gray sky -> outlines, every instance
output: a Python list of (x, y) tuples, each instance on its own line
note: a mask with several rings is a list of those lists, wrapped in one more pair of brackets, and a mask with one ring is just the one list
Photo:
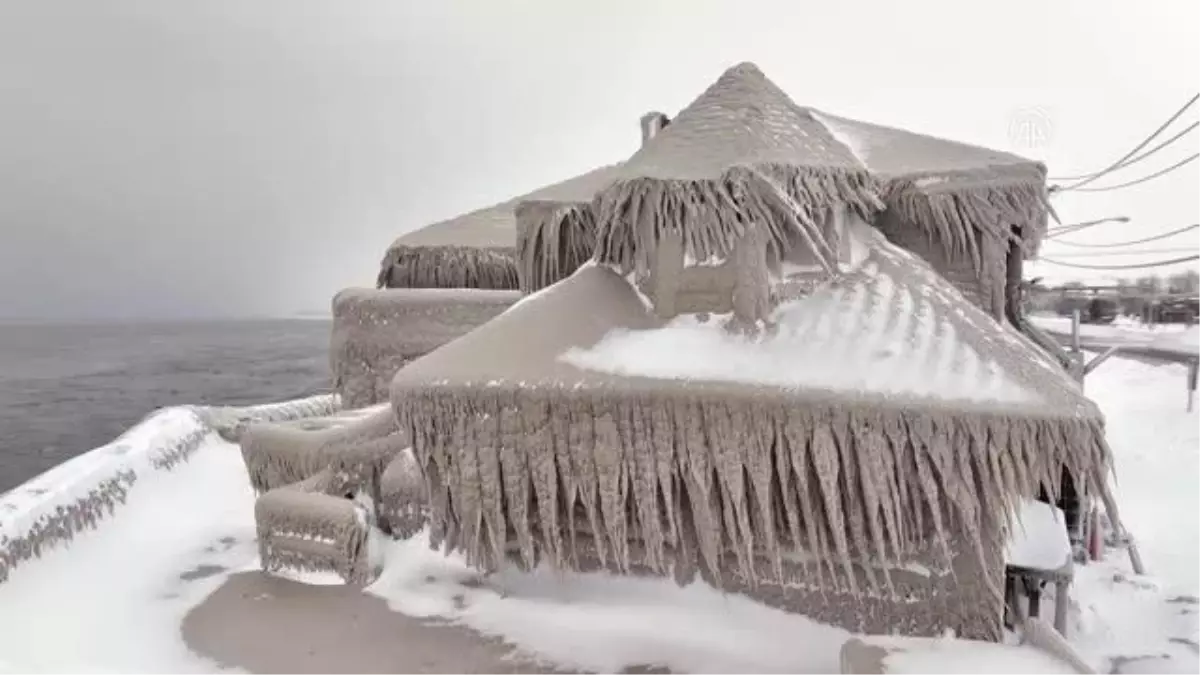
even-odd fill
[[(839, 114), (1013, 151), (1046, 160), (1053, 175), (1094, 172), (1119, 158), (1197, 91), (1200, 80), (1200, 4), (1193, 0), (961, 2), (957, 0), (759, 2), (703, 0), (506, 1), (105, 0), (3, 0), (0, 4), (0, 317), (125, 318), (144, 316), (281, 315), (324, 308), (340, 287), (372, 284), (379, 259), (395, 235), (628, 156), (638, 144), (637, 118), (651, 108), (675, 114), (731, 64), (752, 60), (799, 102)], [(1077, 240), (1126, 240), (1198, 222), (1196, 163), (1169, 176), (1137, 188), (1061, 199), (1063, 222), (1126, 214), (1135, 222), (1094, 228)], [(1136, 178), (1197, 151), (1200, 133), (1114, 178)], [(1083, 264), (1139, 262), (1137, 258), (1068, 259)], [(1194, 233), (1160, 246), (1197, 246)], [(1200, 104), (1182, 122), (1200, 119)]]

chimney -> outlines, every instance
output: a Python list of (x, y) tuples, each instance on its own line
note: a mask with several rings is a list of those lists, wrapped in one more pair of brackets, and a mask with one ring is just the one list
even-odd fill
[(642, 142), (643, 146), (660, 131), (669, 124), (670, 120), (664, 113), (655, 111), (644, 114), (641, 118)]

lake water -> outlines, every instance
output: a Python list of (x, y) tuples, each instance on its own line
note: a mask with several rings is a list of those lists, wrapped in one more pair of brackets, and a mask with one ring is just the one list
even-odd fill
[(257, 320), (164, 323), (64, 325), (0, 324), (0, 493), (69, 458), (108, 442), (156, 408), (181, 404), (240, 405), (291, 399), (330, 391), (328, 352), (331, 324), (323, 320)]

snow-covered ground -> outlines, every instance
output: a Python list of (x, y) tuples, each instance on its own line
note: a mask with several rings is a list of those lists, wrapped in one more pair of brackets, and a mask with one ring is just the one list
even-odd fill
[[(169, 410), (144, 423), (118, 442), (79, 460), (78, 473), (93, 476), (100, 466), (135, 467), (139, 476), (124, 505), (96, 529), (15, 569), (0, 587), (0, 672), (202, 672), (216, 667), (188, 651), (178, 628), (185, 613), (217, 588), (230, 573), (255, 567), (253, 499), (238, 450), (209, 432), (189, 460), (170, 471), (147, 470), (154, 449), (201, 428), (189, 411)], [(668, 581), (587, 575), (503, 572), (482, 582), (460, 560), (431, 553), (421, 538), (386, 545), (384, 575), (368, 589), (399, 613), (460, 623), (564, 667), (610, 673), (633, 664), (664, 666), (675, 672), (835, 672), (846, 632), (697, 585), (681, 588)], [(1134, 534), (1152, 577), (1133, 577), (1124, 550), (1109, 550), (1106, 560), (1079, 569), (1072, 601), (1077, 611), (1069, 639), (1102, 672), (1198, 672), (1196, 647), (1200, 557), (1200, 499), (1197, 476), (1200, 441), (1196, 413), (1184, 412), (1183, 367), (1113, 359), (1089, 376), (1087, 387), (1109, 417), (1110, 440), (1118, 459), (1117, 491), (1127, 528)], [(1045, 665), (1026, 650), (982, 647), (954, 641), (937, 641), (941, 648), (889, 662), (897, 670), (948, 671), (969, 662), (972, 672), (1029, 672)], [(68, 465), (56, 480), (36, 484), (57, 486), (56, 494), (31, 492), (28, 485), (0, 497), (0, 533), (15, 536), (32, 521), (17, 512), (78, 497), (70, 487)]]
[[(1080, 337), (1099, 343), (1138, 346), (1195, 355), (1200, 349), (1200, 325), (1168, 324), (1149, 325), (1127, 317), (1118, 317), (1112, 324), (1104, 325), (1083, 324), (1080, 328)], [(1034, 324), (1045, 330), (1061, 334), (1070, 334), (1072, 318), (1050, 315), (1035, 315), (1030, 317)]]

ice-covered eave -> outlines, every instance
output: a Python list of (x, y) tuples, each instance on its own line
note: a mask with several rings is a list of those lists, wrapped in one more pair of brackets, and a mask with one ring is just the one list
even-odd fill
[(731, 165), (718, 176), (700, 179), (672, 179), (648, 176), (625, 178), (598, 193), (591, 207), (596, 219), (597, 240), (595, 259), (627, 270), (649, 268), (659, 242), (669, 234), (681, 234), (685, 253), (698, 260), (728, 257), (745, 232), (746, 222), (764, 226), (767, 239), (784, 247), (791, 233), (802, 233), (819, 221), (819, 216), (834, 208), (845, 208), (868, 220), (884, 207), (877, 182), (865, 169), (852, 167), (801, 166), (788, 164), (763, 163)]
[(999, 193), (1014, 190), (1031, 191), (1040, 194), (1043, 202), (1048, 205), (1048, 195), (1045, 166), (1037, 161), (1023, 163), (987, 165), (969, 169), (922, 171), (880, 176), (886, 195), (909, 191), (917, 191), (929, 197), (936, 197), (989, 190)]
[[(429, 487), (449, 491), (453, 514), (435, 506), (434, 521), (482, 528), (481, 513), (491, 531), (514, 533), (524, 561), (532, 567), (542, 555), (569, 569), (577, 559), (572, 541), (531, 524), (530, 516), (566, 523), (577, 514), (573, 506), (563, 511), (557, 494), (599, 495), (606, 505), (604, 528), (612, 527), (625, 505), (690, 504), (695, 522), (708, 524), (686, 534), (701, 539), (699, 562), (719, 587), (731, 562), (707, 542), (729, 541), (734, 551), (751, 550), (754, 543), (775, 542), (775, 533), (725, 528), (720, 514), (706, 510), (707, 498), (749, 478), (756, 490), (779, 484), (808, 500), (830, 500), (823, 512), (834, 522), (810, 522), (805, 531), (821, 534), (813, 549), (830, 564), (831, 574), (853, 585), (852, 555), (893, 562), (928, 542), (969, 541), (980, 555), (992, 548), (991, 539), (1008, 530), (1012, 504), (1043, 489), (1056, 496), (1062, 469), (1067, 466), (1085, 486), (1103, 480), (1110, 464), (1100, 421), (1091, 418), (1037, 419), (981, 409), (977, 415), (947, 414), (895, 401), (838, 398), (725, 383), (673, 383), (633, 377), (612, 379), (607, 386), (533, 387), (501, 382), (489, 387), (471, 383), (407, 382), (392, 400), (403, 428), (412, 434), (417, 460), (446, 481)], [(678, 555), (651, 524), (673, 522), (672, 515), (641, 515), (594, 539), (610, 542), (619, 569), (629, 569), (624, 541), (630, 536), (648, 547), (645, 563), (663, 575), (670, 574), (669, 556)], [(509, 544), (468, 530), (446, 543), (466, 549), (467, 558), (487, 565), (504, 559)], [(507, 507), (480, 510), (478, 483), (458, 477), (483, 474), (484, 463), (500, 462)], [(754, 499), (727, 496), (756, 514), (745, 521), (751, 529), (783, 521), (774, 499)], [(504, 448), (498, 455), (447, 453), (465, 428), (480, 446)], [(585, 463), (591, 473), (572, 476), (569, 488), (559, 484), (556, 457)], [(753, 582), (762, 571), (741, 558), (737, 572)], [(916, 522), (927, 498), (936, 504), (934, 521)], [(789, 488), (796, 475), (817, 475), (821, 484)], [(616, 476), (630, 476), (632, 499), (604, 486), (627, 484)], [(705, 481), (704, 485), (661, 479), (664, 473)], [(947, 492), (928, 491), (939, 474)], [(863, 508), (843, 509), (845, 503), (860, 503), (865, 494), (870, 501)], [(876, 534), (870, 538), (841, 539), (847, 532)], [(775, 477), (775, 467), (794, 465), (797, 470)], [(649, 471), (637, 458), (653, 456)], [(782, 549), (763, 552), (769, 559), (782, 554)], [(458, 465), (481, 463), (470, 472)]]
[(535, 292), (565, 278), (574, 272), (592, 256), (596, 235), (595, 219), (587, 201), (526, 200), (518, 204), (516, 211), (517, 232), (516, 252), (521, 290), (526, 293)]
[(450, 289), (473, 288), (504, 290), (516, 289), (518, 284), (517, 266), (512, 245), (508, 244), (503, 246), (485, 247), (458, 245), (394, 245), (389, 248), (381, 262), (376, 284), (378, 288)]
[(885, 185), (884, 199), (888, 206), (902, 215), (906, 221), (925, 230), (943, 244), (953, 256), (967, 255), (979, 271), (996, 261), (984, 260), (982, 236), (998, 242), (1008, 242), (1015, 238), (1013, 227), (1020, 227), (1019, 241), (1027, 258), (1035, 254), (1045, 234), (1048, 220), (1053, 214), (1046, 187), (1043, 165), (1032, 163), (1023, 167), (992, 167), (974, 171), (932, 172), (890, 179)]
[(834, 139), (848, 150), (881, 184), (881, 195), (889, 207), (897, 208), (919, 225), (943, 235), (951, 250), (968, 254), (980, 265), (975, 231), (1009, 240), (1008, 226), (1019, 225), (1022, 229), (1022, 244), (1027, 257), (1035, 254), (1045, 233), (1047, 216), (1057, 219), (1049, 202), (1046, 181), (1046, 168), (1043, 163), (1015, 156), (998, 156), (990, 162), (969, 168), (946, 170), (928, 169), (901, 173), (883, 170), (871, 164), (870, 143), (852, 124), (840, 122), (836, 117), (809, 109), (811, 116), (826, 128)]
[[(573, 402), (606, 400), (625, 402), (632, 405), (648, 396), (678, 402), (707, 401), (713, 404), (750, 404), (807, 410), (820, 418), (854, 408), (864, 414), (910, 416), (914, 418), (935, 416), (967, 425), (1001, 423), (1017, 420), (1031, 424), (1104, 425), (1104, 419), (1097, 407), (1083, 398), (1068, 408), (1047, 405), (1039, 399), (968, 399), (936, 394), (913, 393), (899, 396), (895, 391), (830, 387), (799, 382), (792, 384), (760, 384), (696, 376), (655, 376), (588, 371), (572, 368), (570, 372), (484, 373), (472, 377), (426, 378), (419, 381), (396, 381), (392, 386), (404, 401), (397, 406), (406, 409), (409, 400), (470, 400), (485, 398), (506, 401), (516, 408), (526, 404), (571, 407)], [(570, 364), (576, 356), (567, 351), (560, 357)]]

